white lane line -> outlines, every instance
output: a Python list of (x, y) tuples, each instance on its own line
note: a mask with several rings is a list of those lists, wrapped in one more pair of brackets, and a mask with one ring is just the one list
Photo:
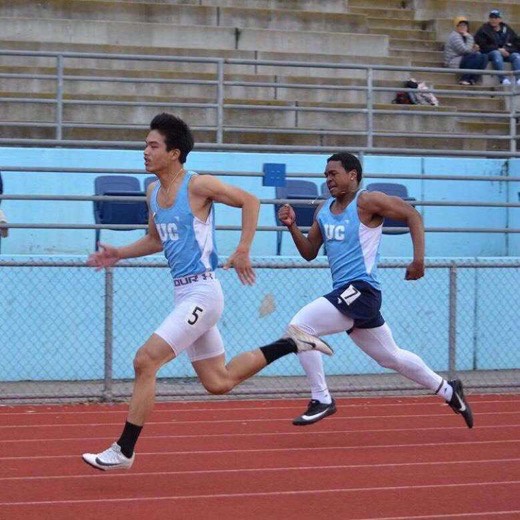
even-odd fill
[[(175, 425), (218, 424), (241, 423), (272, 422), (288, 422), (289, 418), (272, 418), (268, 417), (260, 418), (249, 418), (241, 417), (233, 419), (184, 420), (156, 421), (150, 421), (146, 423), (147, 427), (154, 425)], [(54, 428), (93, 427), (102, 426), (121, 425), (120, 420), (119, 422), (87, 423), (60, 423), (56, 422), (47, 424), (26, 424), (18, 425), (14, 424), (4, 425), (0, 425), (0, 429), (25, 429)], [(327, 418), (328, 422), (335, 421), (333, 422), (356, 420), (360, 420), (399, 419), (434, 418), (442, 417), (451, 419), (454, 415), (447, 415), (443, 413), (435, 414), (405, 415), (390, 415), (386, 416), (382, 415), (372, 416), (336, 416)], [(487, 416), (503, 416), (520, 415), (520, 410), (512, 412), (488, 412), (478, 413), (478, 417)], [(510, 426), (520, 426), (520, 424)]]
[(236, 498), (247, 498), (269, 496), (311, 495), (320, 494), (343, 493), (377, 492), (386, 491), (401, 491), (425, 489), (438, 489), (472, 487), (483, 487), (513, 485), (520, 484), (520, 481), (499, 481), (424, 485), (402, 486), (363, 487), (351, 488), (319, 489), (285, 491), (237, 493), (206, 494), (151, 497), (137, 497), (94, 499), (61, 500), (14, 502), (0, 502), (0, 506), (26, 506), (60, 504), (77, 504), (141, 502), (146, 501), (164, 501), (169, 500), (173, 501), (180, 500)]
[[(496, 440), (474, 441), (464, 441), (460, 442), (454, 441), (434, 443), (385, 444), (377, 445), (370, 445), (330, 446), (291, 448), (286, 447), (280, 448), (248, 449), (197, 450), (181, 451), (137, 452), (139, 457), (146, 456), (185, 455), (198, 455), (240, 453), (264, 453), (302, 451), (341, 450), (380, 449), (417, 448), (463, 446), (467, 446), (495, 444), (515, 444), (520, 443), (520, 439), (514, 440)], [(78, 458), (81, 456), (77, 453), (66, 455), (31, 455), (25, 454), (17, 456), (0, 456), (0, 461), (13, 460), (34, 460), (57, 459)]]
[[(263, 410), (267, 411), (276, 410), (292, 410), (301, 406), (305, 406), (309, 401), (305, 401), (291, 405), (264, 406), (266, 401), (262, 401), (262, 406), (253, 406), (259, 401), (250, 401), (244, 400), (245, 403), (250, 403), (250, 406), (238, 407), (219, 407), (218, 404), (224, 401), (213, 401), (215, 407), (183, 409), (181, 405), (177, 402), (171, 402), (172, 408), (163, 407), (154, 409), (154, 414), (161, 413), (195, 413), (202, 412), (240, 411)], [(124, 409), (106, 409), (115, 405), (104, 404), (101, 403), (88, 405), (88, 407), (100, 407), (101, 409), (96, 411), (88, 410), (75, 410), (71, 411), (55, 410), (42, 411), (28, 410), (21, 412), (7, 412), (2, 410), (2, 405), (0, 405), (0, 417), (22, 415), (22, 416), (33, 415), (75, 415), (79, 414), (83, 415), (92, 414), (124, 414), (128, 413), (127, 404), (119, 405), (115, 406), (124, 406)], [(343, 408), (390, 407), (398, 407), (437, 406), (442, 403), (438, 400), (430, 396), (423, 397), (428, 402), (421, 402), (377, 403), (373, 402), (360, 404), (347, 404), (341, 401), (348, 398), (337, 398), (337, 404)], [(520, 399), (500, 400), (480, 400), (476, 399), (471, 403), (474, 407), (483, 404), (497, 404), (520, 403)], [(187, 401), (183, 401), (188, 404), (193, 404), (198, 402)], [(209, 401), (199, 401), (207, 406)], [(6, 408), (10, 407), (16, 409), (16, 405), (6, 406)], [(423, 399), (419, 397), (413, 397), (410, 399)], [(53, 405), (40, 405), (49, 407)], [(469, 394), (469, 397), (476, 397)], [(68, 405), (71, 407), (78, 405)], [(374, 400), (379, 399), (375, 396)], [(174, 406), (180, 406), (178, 409)], [(34, 405), (36, 409), (38, 405)]]
[(506, 515), (519, 514), (520, 519), (520, 510), (511, 510), (509, 511), (488, 511), (484, 512), (462, 513), (437, 514), (433, 515), (408, 516), (390, 517), (382, 517), (360, 518), (355, 520), (422, 520), (446, 518), (450, 519), (455, 518), (463, 518), (480, 517), (485, 520), (489, 520), (492, 517)]
[[(514, 459), (509, 458), (499, 459), (475, 460), (418, 462), (404, 463), (362, 464), (335, 465), (270, 467), (229, 469), (201, 470), (162, 471), (154, 472), (122, 472), (116, 473), (110, 472), (106, 472), (107, 477), (103, 478), (117, 477), (129, 478), (155, 476), (194, 475), (217, 474), (224, 474), (264, 472), (304, 471), (371, 468), (392, 467), (409, 467), (451, 465), (486, 464), (504, 464), (504, 462), (520, 462), (520, 458)], [(5, 477), (0, 477), (0, 482), (11, 481), (72, 479), (95, 478), (99, 478), (100, 474), (97, 472), (88, 474), (74, 475), (67, 474), (61, 475), (56, 475)]]
[[(388, 432), (395, 433), (423, 431), (431, 432), (440, 431), (448, 431), (466, 429), (463, 425), (449, 427), (445, 426), (425, 428), (405, 428), (383, 429), (352, 429), (330, 430), (319, 430), (319, 431), (308, 429), (288, 432), (280, 431), (268, 432), (234, 433), (228, 432), (211, 434), (185, 434), (159, 435), (147, 434), (146, 439), (177, 439), (205, 438), (256, 437), (260, 436), (264, 437), (273, 436), (279, 437), (286, 436), (313, 436), (322, 435), (329, 436), (335, 434), (379, 433), (384, 433)], [(98, 437), (91, 436), (87, 437), (58, 437), (19, 439), (6, 439), (2, 440), (2, 444), (14, 443), (12, 444), (39, 442), (49, 443), (54, 442), (63, 442), (86, 441), (114, 439), (112, 437)], [(491, 430), (495, 431), (506, 428), (520, 428), (520, 424), (514, 424), (512, 425), (495, 425), (479, 426), (477, 430)], [(115, 426), (119, 423), (103, 424), (102, 426)], [(179, 423), (172, 423), (171, 426), (175, 426)], [(146, 423), (148, 427), (152, 423)], [(61, 429), (58, 425), (56, 428)]]

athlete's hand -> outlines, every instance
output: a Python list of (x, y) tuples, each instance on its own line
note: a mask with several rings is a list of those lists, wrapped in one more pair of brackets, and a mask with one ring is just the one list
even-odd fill
[(423, 277), (425, 272), (425, 268), (424, 261), (414, 260), (407, 266), (405, 276), (405, 280), (415, 280), (419, 279)]
[(294, 209), (289, 204), (285, 204), (278, 210), (278, 217), (281, 222), (288, 227), (295, 223), (296, 219), (296, 215)]
[(240, 280), (244, 285), (254, 285), (256, 276), (251, 264), (250, 256), (249, 255), (249, 251), (238, 249), (230, 256), (225, 264), (224, 263), (223, 269), (227, 270), (233, 267), (237, 273)]
[(87, 261), (87, 265), (94, 267), (98, 270), (105, 268), (110, 267), (116, 264), (120, 259), (120, 257), (117, 248), (106, 244), (99, 243), (99, 250), (93, 253), (88, 257)]

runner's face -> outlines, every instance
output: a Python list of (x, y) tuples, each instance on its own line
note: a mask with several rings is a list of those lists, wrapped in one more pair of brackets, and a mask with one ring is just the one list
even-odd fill
[(329, 161), (326, 166), (325, 175), (328, 189), (333, 197), (337, 197), (345, 194), (349, 192), (354, 191), (357, 184), (356, 180), (357, 176), (355, 169), (347, 172), (340, 161)]
[(153, 130), (149, 132), (145, 142), (146, 144), (144, 151), (144, 156), (145, 168), (147, 172), (154, 173), (162, 171), (167, 171), (170, 169), (172, 160), (172, 151), (167, 152), (164, 136), (156, 130)]

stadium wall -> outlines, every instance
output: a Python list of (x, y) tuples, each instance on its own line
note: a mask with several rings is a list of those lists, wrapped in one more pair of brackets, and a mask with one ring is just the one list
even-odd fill
[[(0, 380), (15, 381), (42, 379), (100, 379), (103, 373), (104, 276), (88, 268), (2, 268), (0, 272), (0, 357)], [(515, 330), (516, 286), (514, 269), (460, 270), (457, 317), (457, 370), (516, 368), (520, 362), (520, 348)], [(330, 278), (326, 269), (259, 269), (257, 286), (243, 289), (233, 273), (220, 273), (228, 302), (220, 327), (229, 355), (270, 342), (281, 334), (289, 318), (304, 304), (330, 290)], [(448, 269), (431, 269), (420, 282), (404, 283), (402, 269), (383, 269), (381, 275), (385, 289), (384, 314), (393, 329), (398, 343), (417, 352), (437, 371), (448, 369)], [(171, 307), (171, 286), (166, 269), (116, 269), (114, 280), (114, 378), (132, 378), (132, 357), (136, 349), (156, 327)], [(520, 175), (520, 161), (514, 160), (366, 156), (364, 163), (366, 172), (378, 174), (389, 173), (471, 175)], [(0, 164), (7, 166), (114, 168), (140, 169), (142, 151), (30, 149), (1, 148)], [(2, 244), (2, 259), (24, 259), (18, 255), (50, 257), (57, 260), (85, 255), (93, 249), (93, 230), (15, 230)], [(463, 233), (428, 233), (427, 256), (455, 259), (475, 257), (477, 262), (488, 257), (520, 256), (517, 235)], [(411, 195), (420, 200), (518, 202), (519, 182), (425, 180), (405, 181)], [(209, 171), (261, 171), (263, 162), (285, 162), (289, 172), (322, 172), (326, 156), (314, 155), (196, 153), (190, 156), (189, 169)], [(94, 174), (9, 172), (3, 174), (7, 194), (92, 194)], [(428, 227), (520, 227), (519, 209), (446, 207), (421, 207)], [(93, 223), (92, 203), (4, 201), (2, 206), (12, 222)], [(384, 372), (341, 334), (330, 339), (339, 354), (326, 361), (329, 374)], [(412, 253), (409, 236), (385, 236), (383, 242), (382, 257), (407, 257)], [(274, 188), (262, 187), (260, 177), (225, 177), (262, 198), (274, 198)], [(274, 232), (260, 232), (253, 253), (257, 259), (274, 254), (275, 240)], [(267, 368), (263, 375), (302, 375), (300, 365), (291, 357)], [(162, 376), (188, 377), (194, 374), (185, 356), (161, 371)], [(122, 244), (143, 235), (139, 232), (102, 232), (103, 241)], [(220, 232), (220, 253), (227, 256), (237, 241), (237, 232)], [(237, 224), (237, 210), (218, 208), (219, 224)], [(262, 207), (261, 225), (274, 225), (273, 206)], [(284, 255), (295, 254), (287, 235), (284, 240)]]

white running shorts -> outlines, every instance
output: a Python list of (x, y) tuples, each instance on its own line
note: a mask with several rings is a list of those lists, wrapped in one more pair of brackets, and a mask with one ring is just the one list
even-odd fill
[(175, 306), (173, 310), (154, 332), (167, 342), (178, 356), (182, 351), (186, 350), (191, 361), (195, 361), (215, 357), (224, 353), (224, 345), (217, 324), (223, 311), (224, 300), (221, 285), (213, 273), (204, 275), (192, 275), (174, 281), (175, 286), (174, 290)]

